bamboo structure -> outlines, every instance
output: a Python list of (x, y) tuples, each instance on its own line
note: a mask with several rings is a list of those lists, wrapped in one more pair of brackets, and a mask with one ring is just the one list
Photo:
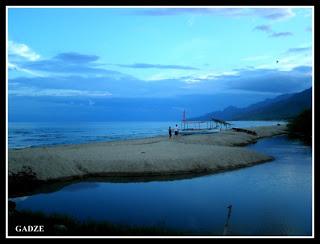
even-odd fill
[(229, 128), (231, 125), (231, 123), (226, 122), (226, 121), (214, 118), (209, 119), (211, 120), (203, 121), (195, 121), (187, 120), (186, 117), (186, 113), (184, 109), (181, 124), (181, 129), (184, 130), (208, 130), (219, 129), (221, 130), (224, 125), (225, 128)]

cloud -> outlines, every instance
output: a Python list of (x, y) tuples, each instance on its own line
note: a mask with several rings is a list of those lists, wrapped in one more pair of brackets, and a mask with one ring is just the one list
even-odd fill
[(61, 53), (54, 57), (54, 59), (60, 60), (69, 63), (76, 63), (74, 64), (83, 63), (87, 63), (96, 61), (100, 58), (98, 56), (94, 55), (86, 55), (74, 52), (70, 52), (66, 53)]
[(274, 38), (281, 37), (286, 37), (291, 36), (294, 34), (291, 32), (274, 32), (268, 36), (271, 37), (276, 37)]
[(242, 61), (260, 61), (256, 63), (254, 69), (276, 69), (280, 71), (289, 71), (299, 66), (312, 66), (312, 48), (309, 43), (303, 43), (296, 47), (289, 48), (275, 55), (251, 57), (243, 58)]
[(163, 16), (188, 15), (204, 15), (221, 16), (232, 17), (251, 16), (255, 16), (267, 19), (276, 20), (285, 19), (295, 16), (294, 12), (289, 8), (152, 8), (148, 9), (138, 10), (134, 11), (134, 13), (139, 15), (154, 16)]
[(195, 94), (211, 94), (224, 92), (227, 93), (231, 92), (240, 93), (273, 94), (275, 95), (285, 93), (295, 92), (309, 88), (312, 84), (311, 66), (299, 66), (290, 70), (282, 71), (275, 69), (240, 69), (233, 71), (214, 74), (203, 75), (198, 77), (195, 76), (191, 77), (181, 77), (180, 79), (185, 80), (187, 84), (184, 88)]
[(43, 77), (22, 77), (9, 79), (9, 96), (28, 96), (32, 97), (39, 96), (43, 97), (47, 96), (94, 97), (109, 97), (112, 93), (112, 97), (172, 97), (182, 95), (203, 94), (212, 95), (223, 92), (226, 93), (248, 93), (271, 94), (279, 94), (298, 91), (305, 89), (311, 86), (311, 79), (312, 75), (310, 66), (299, 66), (285, 71), (281, 71), (274, 68), (270, 69), (254, 68), (233, 70), (226, 72), (202, 74), (189, 76), (182, 76), (171, 79), (164, 79), (151, 82), (136, 79), (132, 80), (124, 78), (120, 79), (100, 77), (95, 78), (93, 77), (71, 76), (63, 77), (59, 76)]
[(8, 52), (9, 56), (16, 56), (21, 57), (27, 60), (31, 61), (35, 61), (39, 59), (40, 57), (40, 55), (35, 52), (29, 47), (25, 44), (13, 42), (14, 41), (9, 41), (8, 44)]
[[(193, 94), (214, 94), (223, 91), (227, 92), (234, 90), (245, 92), (273, 92), (278, 93), (285, 92), (299, 88), (309, 82), (310, 73), (297, 72), (294, 68), (299, 65), (306, 64), (310, 65), (307, 57), (302, 57), (297, 60), (297, 56), (305, 55), (306, 47), (290, 48), (288, 51), (291, 55), (286, 54), (286, 59), (280, 59), (281, 63), (289, 69), (280, 71), (280, 65), (267, 69), (257, 68), (231, 70), (219, 73), (212, 71), (206, 73), (202, 70), (199, 72), (186, 72), (186, 70), (201, 70), (195, 67), (179, 65), (145, 64), (147, 63), (121, 64), (113, 64), (121, 67), (143, 69), (153, 69), (173, 70), (165, 72), (172, 72), (171, 76), (159, 76), (151, 82), (148, 80), (141, 80), (129, 75), (119, 72), (105, 69), (98, 63), (99, 57), (95, 55), (89, 55), (73, 52), (68, 52), (60, 53), (51, 58), (32, 61), (20, 60), (15, 63), (9, 62), (9, 69), (27, 73), (33, 76), (29, 77), (22, 76), (13, 78), (9, 77), (9, 92), (10, 96), (46, 96), (95, 97), (104, 96), (123, 97), (148, 97), (152, 96), (163, 97)], [(268, 57), (263, 56), (261, 57), (250, 57), (246, 60), (268, 59)]]
[(269, 37), (284, 37), (293, 35), (293, 33), (291, 32), (277, 32), (273, 31), (270, 25), (258, 25), (253, 28), (254, 31), (260, 31), (264, 32), (269, 33)]
[(268, 25), (260, 25), (256, 26), (253, 30), (256, 30), (266, 32), (272, 32), (271, 27)]
[(242, 14), (242, 10), (237, 8), (155, 8), (153, 9), (149, 9), (139, 10), (135, 11), (135, 14), (151, 16), (163, 16), (182, 15), (186, 14), (199, 15), (225, 15), (232, 16), (237, 15), (237, 16)]
[(122, 64), (118, 64), (116, 65), (120, 67), (131, 68), (147, 68), (164, 69), (171, 69), (188, 70), (200, 70), (197, 68), (189, 66), (175, 65), (166, 65), (154, 64), (138, 63), (134, 63), (136, 64), (126, 65)]
[(18, 96), (40, 97), (80, 97), (102, 97), (111, 96), (112, 94), (108, 92), (96, 91), (77, 90), (73, 89), (40, 89), (36, 87), (21, 87), (18, 89), (9, 89), (9, 95)]
[[(13, 78), (9, 77), (9, 85), (10, 95), (17, 96), (48, 96), (106, 96), (112, 94), (119, 96), (126, 94), (129, 96), (145, 95), (148, 91), (143, 85), (143, 81), (139, 80), (132, 76), (119, 72), (102, 68), (101, 64), (97, 63), (99, 57), (95, 55), (87, 55), (74, 52), (65, 52), (48, 59), (42, 59), (34, 61), (16, 60), (16, 63), (9, 62), (9, 71), (20, 72), (20, 76), (14, 75)], [(11, 83), (19, 84), (20, 85), (10, 86)]]
[(49, 59), (43, 59), (30, 62), (18, 60), (15, 60), (15, 63), (11, 61), (11, 68), (15, 67), (17, 71), (23, 71), (35, 74), (36, 76), (43, 75), (41, 76), (48, 75), (46, 76), (55, 75), (75, 75), (92, 76), (94, 77), (101, 76), (106, 78), (109, 77), (120, 79), (125, 77), (129, 79), (134, 79), (130, 76), (116, 71), (101, 68), (101, 64), (95, 62), (100, 58), (95, 55), (86, 55), (74, 52), (69, 52), (67, 53), (61, 53)]
[(279, 61), (278, 66), (279, 64), (279, 69), (286, 71), (288, 71), (300, 66), (312, 66), (312, 56), (307, 54), (303, 52), (297, 53), (286, 53)]
[(56, 73), (74, 74), (97, 75), (118, 75), (122, 74), (120, 72), (99, 68), (94, 64), (82, 62), (70, 62), (70, 60), (67, 61), (54, 58), (53, 59), (41, 60), (30, 63), (24, 63), (20, 64), (21, 66), (30, 70), (43, 71), (43, 72)]
[[(135, 79), (131, 79), (126, 77), (119, 79), (116, 77), (101, 77), (81, 76), (59, 76), (37, 77), (22, 77), (12, 78), (8, 80), (10, 94), (15, 95), (21, 94), (22, 91), (26, 97), (28, 93), (33, 97), (35, 92), (40, 93), (43, 95), (48, 94), (57, 93), (60, 89), (64, 95), (70, 94), (70, 96), (76, 95), (81, 96), (87, 96), (92, 95), (97, 96), (101, 93), (102, 95), (111, 93), (114, 96), (120, 97), (123, 96), (131, 97), (144, 96), (150, 94), (150, 86), (143, 81)], [(73, 90), (80, 91), (86, 91), (90, 92), (89, 94), (85, 93), (73, 92)], [(13, 86), (10, 84), (16, 84)]]
[(284, 93), (293, 92), (305, 89), (310, 87), (312, 83), (312, 78), (310, 73), (311, 67), (304, 66), (300, 66), (293, 69), (289, 71), (281, 71), (273, 69), (267, 69), (245, 70), (241, 72), (238, 76), (229, 77), (228, 89), (233, 89), (245, 91), (261, 92)]
[(37, 72), (34, 72), (34, 71), (19, 67), (17, 64), (15, 64), (8, 62), (8, 69), (12, 71), (16, 71), (21, 72), (34, 76), (43, 76), (43, 75)]
[(306, 26), (305, 31), (310, 32), (312, 32), (312, 27), (307, 27)]
[(295, 16), (294, 12), (289, 8), (255, 8), (257, 9), (253, 9), (255, 15), (268, 19), (274, 20), (287, 19), (292, 17)]
[(303, 47), (299, 48), (291, 48), (287, 50), (287, 53), (296, 53), (307, 52), (311, 51), (311, 47)]
[(297, 68), (296, 66), (293, 70), (295, 71), (306, 72), (311, 72), (312, 71), (312, 67), (310, 66), (299, 66)]

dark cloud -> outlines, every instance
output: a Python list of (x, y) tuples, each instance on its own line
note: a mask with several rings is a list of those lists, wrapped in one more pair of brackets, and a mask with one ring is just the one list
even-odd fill
[[(209, 76), (206, 78), (196, 79), (198, 78), (192, 79), (197, 82), (188, 84), (189, 88), (188, 91), (194, 94), (213, 94), (223, 92), (232, 92), (235, 94), (245, 93), (268, 94), (279, 94), (297, 92), (309, 88), (312, 84), (311, 67), (307, 66), (300, 66), (288, 71), (281, 71), (274, 69), (239, 69), (237, 73), (235, 74), (216, 76)], [(182, 77), (180, 78), (189, 79), (193, 77)]]
[(95, 64), (91, 64), (91, 62), (82, 62), (74, 63), (76, 62), (70, 63), (69, 61), (53, 58), (54, 59), (42, 60), (19, 64), (20, 67), (36, 71), (41, 71), (53, 73), (60, 73), (71, 74), (73, 73), (91, 75), (120, 75), (121, 73), (114, 71), (101, 68), (100, 68)]
[[(95, 55), (86, 55), (78, 53), (72, 52), (66, 53), (61, 53), (50, 59), (44, 59), (36, 61), (30, 62), (21, 61), (15, 60), (11, 60), (18, 63), (19, 67), (32, 71), (36, 71), (49, 72), (55, 74), (64, 74), (68, 75), (75, 74), (107, 76), (122, 77), (133, 79), (134, 78), (130, 76), (116, 71), (101, 68), (101, 64), (95, 62), (100, 58)], [(128, 68), (137, 68), (144, 69), (148, 68), (163, 69), (190, 70), (199, 70), (198, 68), (189, 66), (177, 65), (164, 65), (156, 64), (136, 63), (134, 64), (115, 64), (116, 66)]]
[(311, 51), (311, 47), (304, 47), (302, 48), (291, 48), (287, 50), (287, 53), (298, 53)]
[[(214, 94), (223, 92), (244, 93), (279, 94), (299, 91), (311, 87), (311, 67), (307, 66), (300, 66), (288, 71), (281, 71), (274, 69), (241, 69), (235, 74), (216, 76), (209, 76), (205, 78), (190, 77), (186, 76), (175, 79), (168, 79), (150, 82), (126, 77), (121, 78), (105, 77), (84, 77), (80, 76), (54, 77), (22, 77), (13, 79), (9, 79), (9, 94), (23, 94), (28, 95), (28, 88), (39, 91), (47, 89), (88, 91), (88, 94), (95, 94), (98, 92), (104, 93), (105, 92), (111, 93), (113, 97), (148, 97), (152, 96), (159, 97), (167, 97), (180, 95), (203, 94)], [(185, 81), (191, 80), (190, 84)]]
[[(12, 65), (13, 68), (17, 64), (20, 69), (25, 69), (31, 71), (48, 72), (47, 77), (22, 77), (9, 79), (9, 90), (10, 94), (23, 94), (32, 96), (34, 91), (38, 91), (45, 95), (54, 92), (59, 94), (59, 89), (66, 94), (72, 93), (81, 95), (110, 93), (114, 96), (121, 97), (142, 97), (153, 96), (164, 97), (180, 95), (197, 94), (212, 94), (223, 91), (234, 90), (242, 92), (279, 93), (292, 92), (306, 88), (311, 87), (311, 75), (310, 68), (302, 66), (289, 71), (250, 69), (233, 70), (233, 73), (222, 75), (215, 75), (204, 77), (188, 76), (172, 79), (167, 79), (156, 81), (150, 81), (140, 80), (132, 76), (119, 72), (102, 68), (96, 62), (100, 57), (93, 55), (87, 55), (71, 52), (67, 53), (61, 53), (50, 59), (33, 61), (34, 62), (20, 62)], [(117, 66), (131, 68), (145, 68), (195, 70), (200, 70), (192, 66), (151, 64), (141, 63), (136, 63), (131, 65), (117, 64)], [(304, 48), (291, 48), (287, 52), (301, 52), (309, 50)], [(83, 93), (77, 93), (77, 91), (86, 91)], [(267, 27), (261, 27), (263, 30)]]
[[(154, 83), (150, 89), (164, 94), (165, 91), (169, 91), (173, 84), (176, 86), (175, 90), (176, 94), (214, 94), (224, 92), (232, 92), (235, 94), (241, 93), (272, 94), (279, 94), (297, 92), (309, 88), (312, 84), (311, 67), (307, 66), (300, 66), (288, 71), (280, 71), (276, 69), (239, 69), (237, 73), (228, 75), (212, 76), (208, 76), (207, 78), (181, 77), (178, 79), (165, 80)], [(193, 83), (181, 83), (182, 80), (193, 80)]]
[(299, 67), (295, 67), (292, 71), (293, 72), (298, 72), (302, 74), (311, 74), (312, 70), (312, 67), (308, 66), (297, 66)]
[(44, 59), (31, 62), (27, 62), (23, 61), (13, 60), (19, 67), (30, 71), (47, 72), (54, 74), (72, 75), (73, 74), (91, 76), (118, 77), (117, 78), (125, 77), (132, 79), (132, 77), (121, 73), (116, 71), (101, 68), (101, 64), (95, 62), (100, 58), (95, 55), (86, 55), (78, 53), (72, 52), (67, 53), (61, 53), (50, 59)]
[[(130, 79), (130, 76), (121, 78), (115, 77), (99, 77), (67, 76), (51, 76), (49, 77), (22, 77), (11, 79), (9, 79), (9, 90), (11, 93), (18, 94), (16, 91), (23, 91), (24, 94), (28, 92), (28, 87), (32, 90), (44, 91), (48, 89), (59, 90), (69, 90), (86, 91), (90, 93), (94, 94), (98, 92), (105, 93), (110, 93), (114, 96), (143, 96), (150, 91), (146, 89), (146, 83), (136, 79)], [(10, 86), (10, 84), (15, 84), (14, 86)], [(30, 94), (31, 97), (35, 94)]]
[(293, 33), (291, 32), (277, 32), (273, 31), (270, 25), (258, 25), (253, 28), (254, 31), (260, 31), (264, 32), (269, 33), (269, 37), (284, 37), (293, 35)]
[(242, 71), (237, 77), (225, 77), (222, 82), (226, 80), (226, 78), (229, 80), (228, 85), (229, 89), (235, 89), (245, 91), (261, 92), (280, 93), (278, 94), (285, 93), (296, 92), (310, 87), (312, 83), (312, 78), (310, 73), (311, 67), (305, 66), (300, 66), (290, 71), (282, 71), (271, 69), (262, 69)]
[(131, 68), (148, 68), (165, 69), (172, 69), (189, 70), (200, 70), (197, 68), (189, 66), (173, 65), (166, 65), (154, 64), (138, 63), (134, 63), (136, 64), (126, 65), (122, 64), (118, 64), (116, 65), (120, 67)]
[(291, 32), (274, 32), (270, 35), (268, 36), (271, 37), (276, 37), (274, 38), (281, 37), (286, 37), (291, 36), (294, 34)]
[(83, 63), (87, 63), (96, 61), (100, 58), (98, 56), (94, 55), (86, 55), (74, 52), (70, 52), (66, 53), (61, 53), (54, 57), (54, 59), (60, 60), (69, 63), (76, 63), (74, 64)]
[(256, 26), (253, 30), (256, 30), (266, 32), (272, 32), (271, 27), (268, 25), (260, 25)]

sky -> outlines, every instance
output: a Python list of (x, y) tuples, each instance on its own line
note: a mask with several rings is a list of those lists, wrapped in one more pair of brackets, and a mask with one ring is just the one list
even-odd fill
[(312, 8), (195, 8), (8, 8), (8, 82), (9, 120), (15, 121), (102, 120), (155, 120), (180, 118), (181, 111), (186, 109), (189, 115), (197, 116), (215, 110), (221, 110), (230, 105), (241, 107), (286, 93), (299, 92), (312, 86)]

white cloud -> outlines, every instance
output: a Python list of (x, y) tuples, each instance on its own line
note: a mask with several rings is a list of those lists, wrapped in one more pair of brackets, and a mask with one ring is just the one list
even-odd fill
[(40, 72), (35, 72), (31, 70), (27, 69), (21, 67), (16, 64), (8, 62), (8, 69), (14, 71), (24, 72), (25, 73), (33, 76), (44, 77), (44, 75), (39, 73)]
[(303, 54), (301, 53), (294, 55), (288, 55), (280, 57), (279, 56), (278, 62), (271, 62), (259, 65), (254, 68), (258, 69), (276, 69), (280, 71), (290, 71), (295, 68), (301, 66), (312, 66), (312, 57), (309, 55)]
[[(155, 74), (149, 77), (145, 80), (148, 82), (156, 81), (161, 82), (161, 81), (170, 79), (174, 80), (178, 80), (183, 82), (188, 85), (194, 85), (203, 81), (212, 80), (210, 81), (218, 79), (223, 76), (230, 76), (237, 75), (239, 72), (236, 70), (232, 70), (230, 71), (220, 71), (222, 72), (214, 71), (204, 71), (185, 73), (181, 72), (169, 73), (161, 73)], [(186, 86), (188, 87), (183, 87), (185, 88), (189, 88), (193, 86)]]
[(271, 20), (278, 20), (287, 19), (295, 16), (294, 11), (290, 8), (247, 8), (243, 7), (237, 8), (215, 8), (217, 7), (209, 8), (195, 8), (189, 7), (191, 8), (163, 8), (139, 10), (134, 13), (144, 15), (160, 17), (161, 16), (184, 15), (192, 15), (203, 16), (205, 15), (234, 17), (251, 16), (255, 16)]
[(232, 71), (213, 72), (209, 72), (196, 75), (189, 77), (183, 80), (187, 83), (190, 84), (191, 84), (200, 82), (204, 80), (215, 80), (223, 76), (233, 76), (238, 74), (239, 72), (235, 70), (230, 70)]
[(35, 61), (39, 59), (40, 57), (40, 55), (35, 52), (29, 47), (25, 44), (13, 42), (14, 41), (9, 41), (8, 44), (8, 51), (9, 55), (16, 55), (20, 57), (24, 58), (30, 61)]
[(306, 55), (297, 55), (295, 56), (289, 56), (280, 60), (279, 63), (281, 64), (279, 68), (279, 70), (288, 71), (300, 66), (312, 66), (312, 60), (310, 56)]
[(296, 15), (293, 10), (294, 9), (288, 8), (255, 8), (257, 9), (253, 9), (253, 13), (258, 16), (272, 20), (285, 20), (293, 17)]

